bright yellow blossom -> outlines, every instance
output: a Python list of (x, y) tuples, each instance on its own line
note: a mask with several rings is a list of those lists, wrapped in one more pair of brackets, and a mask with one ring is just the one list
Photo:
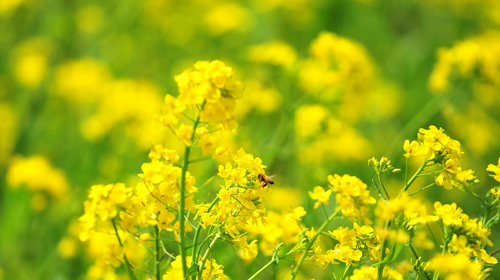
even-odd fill
[(176, 131), (177, 136), (184, 144), (185, 145), (189, 147), (192, 145), (193, 129), (193, 127), (192, 126), (188, 126), (184, 124), (181, 124), (180, 128)]
[(322, 203), (323, 204), (329, 205), (330, 204), (328, 200), (332, 192), (332, 190), (325, 191), (321, 186), (317, 186), (314, 188), (314, 192), (310, 192), (309, 190), (309, 194), (312, 199), (317, 200), (317, 201), (314, 206), (315, 209), (319, 207)]
[(304, 207), (301, 206), (294, 209), (293, 209), (292, 213), (287, 214), (286, 219), (289, 220), (301, 221), (302, 219), (300, 218), (306, 214), (306, 210), (305, 212)]
[(498, 165), (489, 164), (487, 169), (486, 170), (494, 173), (494, 175), (489, 175), (495, 178), (494, 179), (500, 182), (500, 159), (499, 157), (498, 164)]

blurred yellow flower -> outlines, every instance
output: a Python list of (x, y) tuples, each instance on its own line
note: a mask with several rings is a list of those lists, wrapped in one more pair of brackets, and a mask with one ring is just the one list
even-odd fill
[(15, 9), (20, 5), (26, 1), (24, 0), (2, 0), (0, 3), (0, 15), (4, 14), (10, 11)]
[(249, 51), (249, 57), (250, 61), (258, 63), (267, 63), (272, 64), (277, 66), (288, 67), (292, 66), (295, 62), (297, 58), (297, 54), (293, 47), (283, 42), (279, 41), (272, 41), (270, 42), (251, 47)]
[(231, 31), (244, 31), (248, 29), (251, 24), (251, 18), (247, 10), (238, 4), (233, 2), (229, 2), (216, 5), (209, 10), (204, 18), (208, 31), (215, 35), (219, 35)]
[(449, 254), (444, 255), (438, 255), (431, 259), (428, 266), (429, 270), (439, 272), (440, 276), (445, 280), (460, 279), (467, 280), (471, 280), (476, 279), (479, 275), (481, 271), (482, 265), (477, 262), (471, 262), (469, 258), (462, 254), (453, 255)]

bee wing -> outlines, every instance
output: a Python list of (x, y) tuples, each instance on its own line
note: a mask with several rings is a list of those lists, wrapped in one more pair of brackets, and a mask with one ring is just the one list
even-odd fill
[(273, 178), (277, 176), (275, 175), (266, 176), (269, 178)]

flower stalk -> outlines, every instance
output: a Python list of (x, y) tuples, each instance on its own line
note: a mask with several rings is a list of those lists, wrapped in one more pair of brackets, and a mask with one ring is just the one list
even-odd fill
[(330, 222), (337, 216), (341, 209), (340, 208), (334, 212), (322, 225), (313, 237), (308, 243), (299, 261), (294, 269), (291, 274), (292, 274), (290, 280), (294, 280), (296, 277), (303, 263), (306, 258), (311, 247), (314, 243), (317, 238)]
[[(193, 241), (192, 248), (192, 259), (194, 262), (197, 258), (197, 251), (198, 241), (202, 226), (201, 225), (197, 225), (199, 226), (197, 227)], [(219, 197), (216, 197), (212, 202), (208, 208), (207, 211), (208, 214), (211, 210), (219, 200)]]
[[(123, 254), (123, 262), (124, 260), (126, 270), (130, 280), (137, 280), (131, 269), (130, 264), (126, 256), (125, 251)], [(115, 219), (111, 219), (112, 224), (116, 234), (120, 247), (124, 248), (123, 247), (123, 244), (119, 235), (116, 224)]]
[[(179, 226), (179, 232), (180, 240), (179, 245), (181, 257), (183, 275), (184, 279), (188, 279), (188, 270), (186, 258), (187, 256), (186, 251), (185, 228), (185, 218), (184, 214), (185, 210), (185, 190), (186, 172), (188, 171), (189, 161), (189, 157), (192, 145), (186, 145), (185, 147), (183, 160), (182, 167), (180, 184), (179, 189), (180, 193), (179, 202), (179, 210), (178, 214)], [(202, 111), (205, 103), (203, 103), (201, 107), (198, 115), (194, 122), (193, 127), (193, 133), (191, 137), (191, 141), (195, 137), (196, 129), (199, 123)]]

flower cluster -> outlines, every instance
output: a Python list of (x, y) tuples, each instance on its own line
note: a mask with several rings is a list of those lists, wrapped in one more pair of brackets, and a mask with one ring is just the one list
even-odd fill
[(436, 92), (441, 92), (446, 91), (449, 87), (451, 77), (460, 76), (467, 78), (478, 74), (479, 78), (478, 85), (496, 87), (500, 84), (499, 60), (500, 56), (500, 33), (496, 31), (490, 31), (483, 34), (460, 42), (451, 48), (447, 49), (440, 49), (438, 52), (438, 60), (435, 65), (429, 81), (429, 85), (432, 90)]
[(60, 200), (65, 198), (69, 192), (68, 187), (68, 183), (65, 175), (61, 170), (54, 168), (46, 158), (42, 156), (33, 156), (28, 158), (18, 157), (14, 157), (7, 172), (7, 182), (11, 187), (16, 188), (24, 185), (35, 193), (32, 199), (32, 208), (38, 211), (45, 209), (47, 202), (47, 196)]
[[(202, 108), (200, 120), (203, 122), (209, 122), (215, 124), (221, 129), (227, 131), (234, 131), (237, 125), (232, 116), (235, 106), (235, 100), (241, 97), (242, 83), (233, 78), (233, 70), (220, 61), (216, 60), (211, 62), (205, 61), (198, 62), (194, 65), (194, 69), (189, 69), (174, 78), (178, 85), (180, 94), (177, 98), (167, 95), (165, 101), (167, 105), (162, 112), (162, 116), (157, 116), (158, 120), (166, 126), (174, 125), (178, 123), (178, 115), (184, 112), (187, 106), (197, 106)], [(183, 131), (182, 127), (179, 131)]]
[(374, 73), (373, 64), (365, 49), (359, 44), (338, 36), (332, 33), (322, 32), (310, 47), (311, 58), (302, 65), (299, 75), (300, 85), (309, 92), (319, 92), (331, 99), (335, 96), (335, 92), (339, 90), (348, 92), (365, 91), (367, 86), (373, 83), (374, 77)]
[(379, 201), (378, 205), (375, 211), (378, 218), (384, 221), (395, 219), (398, 214), (402, 214), (406, 226), (412, 227), (418, 225), (424, 225), (430, 222), (438, 220), (438, 216), (428, 215), (426, 206), (418, 199), (412, 198), (404, 191), (400, 196), (387, 202)]
[(299, 62), (298, 81), (298, 86), (311, 95), (307, 98), (313, 98), (317, 100), (317, 104), (304, 104), (295, 111), (295, 128), (299, 144), (299, 157), (303, 163), (318, 165), (322, 162), (332, 159), (341, 160), (363, 159), (371, 155), (372, 145), (355, 126), (363, 120), (370, 121), (387, 118), (398, 111), (399, 95), (397, 88), (379, 79), (375, 73), (375, 68), (367, 51), (358, 43), (329, 32), (322, 32), (310, 45), (310, 57)]
[(249, 57), (251, 61), (258, 63), (268, 63), (274, 65), (285, 67), (289, 67), (293, 65), (297, 59), (297, 55), (295, 50), (289, 45), (283, 42), (278, 41), (274, 41), (252, 47), (249, 52)]
[[(200, 61), (195, 64), (193, 69), (188, 69), (175, 77), (180, 93), (177, 98), (167, 94), (165, 98), (166, 105), (160, 114), (156, 114), (156, 119), (166, 127), (174, 131), (177, 137), (187, 148), (195, 144), (202, 148), (203, 155), (212, 154), (221, 161), (227, 158), (228, 154), (227, 147), (217, 145), (220, 141), (220, 137), (216, 137), (213, 132), (217, 131), (226, 132), (224, 131), (235, 132), (237, 123), (232, 115), (236, 104), (236, 99), (241, 98), (242, 83), (234, 78), (232, 69), (219, 60), (210, 62), (206, 61)], [(197, 116), (188, 116), (190, 111), (200, 111)], [(192, 120), (193, 124), (187, 124), (181, 121), (187, 119)]]
[[(266, 212), (261, 196), (269, 190), (261, 186), (257, 178), (259, 174), (264, 174), (262, 160), (246, 154), (242, 149), (234, 159), (236, 165), (226, 164), (227, 180), (218, 196), (217, 214), (212, 217), (203, 216), (203, 208), (206, 212), (209, 208), (203, 204), (195, 205), (194, 195), (198, 190), (195, 177), (188, 171), (189, 153), (192, 145), (196, 143), (201, 149), (203, 154), (213, 153), (224, 156), (228, 151), (220, 147), (215, 148), (215, 143), (219, 140), (208, 129), (208, 123), (217, 124), (220, 130), (233, 130), (235, 125), (230, 114), (234, 108), (234, 102), (241, 86), (239, 82), (232, 78), (232, 70), (219, 61), (197, 63), (194, 70), (188, 70), (176, 77), (180, 93), (178, 98), (167, 95), (165, 99), (167, 106), (159, 120), (174, 130), (175, 134), (186, 149), (182, 166), (177, 165), (181, 158), (177, 150), (159, 144), (152, 147), (149, 156), (150, 161), (142, 165), (141, 181), (133, 188), (128, 188), (122, 183), (103, 185), (94, 185), (89, 192), (88, 199), (84, 204), (86, 212), (79, 219), (82, 228), (80, 240), (91, 242), (104, 233), (108, 238), (100, 253), (94, 255), (96, 259), (95, 267), (101, 276), (113, 266), (119, 266), (122, 259), (129, 271), (127, 254), (132, 264), (134, 257), (129, 255), (126, 248), (138, 244), (144, 248), (153, 237), (157, 251), (159, 249), (160, 237), (164, 231), (173, 232), (177, 241), (185, 243), (185, 235), (192, 230), (192, 225), (182, 213), (193, 212), (198, 208), (198, 214), (202, 216), (199, 228), (204, 228), (215, 223), (225, 229), (224, 233), (230, 235), (232, 244), (241, 248), (247, 257), (254, 257), (257, 253), (256, 241), (247, 244), (246, 237), (240, 232), (246, 223), (265, 223)], [(218, 266), (213, 260), (208, 262), (204, 259), (206, 269), (199, 272), (204, 277), (215, 279), (226, 279), (222, 272), (222, 266)], [(164, 279), (176, 279), (186, 271), (175, 271), (178, 267), (186, 268), (182, 262), (173, 262), (173, 269), (165, 274)], [(170, 126), (178, 123), (181, 115), (192, 121), (192, 125), (181, 123), (177, 130)], [(189, 106), (198, 111), (197, 116), (190, 118), (183, 112)], [(146, 228), (154, 227), (154, 236), (144, 232)], [(89, 275), (95, 272), (89, 271)]]
[(343, 216), (351, 221), (362, 220), (367, 224), (371, 224), (368, 213), (368, 206), (376, 203), (375, 198), (371, 196), (369, 191), (367, 189), (367, 185), (355, 176), (351, 176), (346, 174), (342, 176), (336, 175), (329, 175), (328, 180), (330, 184), (330, 189), (336, 193), (336, 199), (337, 205), (336, 209), (341, 209)]
[[(224, 266), (220, 265), (216, 263), (215, 259), (210, 259), (212, 260), (206, 262), (201, 275), (201, 279), (226, 280), (230, 279), (224, 274)], [(182, 266), (181, 256), (177, 256), (175, 261), (171, 262), (171, 268), (163, 276), (162, 280), (184, 280), (186, 279), (183, 275)], [(188, 267), (192, 267), (192, 258), (187, 256), (187, 263)], [(196, 279), (193, 277), (188, 277), (189, 280)]]
[(450, 190), (454, 187), (462, 188), (467, 187), (478, 182), (472, 170), (462, 170), (462, 156), (463, 152), (459, 141), (452, 139), (444, 133), (442, 128), (438, 129), (434, 126), (430, 126), (428, 130), (424, 129), (419, 129), (418, 141), (412, 141), (406, 140), (403, 147), (406, 152), (405, 157), (416, 156), (421, 156), (425, 157), (426, 161), (442, 165), (442, 171), (435, 179), (436, 184)]
[(85, 241), (94, 233), (98, 220), (104, 221), (108, 221), (116, 217), (120, 211), (120, 207), (126, 204), (130, 199), (132, 189), (128, 188), (122, 183), (117, 183), (119, 184), (97, 185), (92, 186), (88, 196), (89, 200), (85, 201), (84, 205), (85, 209), (85, 214), (79, 219), (83, 229), (80, 235), (80, 240)]
[(469, 258), (465, 255), (459, 254), (455, 255), (448, 254), (444, 255), (439, 255), (435, 257), (429, 262), (428, 269), (439, 272), (440, 276), (447, 280), (460, 279), (467, 280), (482, 279), (478, 277), (482, 274), (481, 273), (482, 265), (477, 262), (470, 262)]
[[(365, 266), (362, 267), (354, 270), (353, 275), (348, 279), (353, 280), (373, 280), (377, 279), (377, 268), (373, 267)], [(389, 267), (385, 267), (383, 271), (383, 279), (392, 280), (402, 280), (403, 276), (399, 273), (393, 269)]]
[(214, 226), (222, 228), (224, 234), (228, 235), (233, 239), (232, 243), (243, 250), (243, 254), (248, 258), (253, 258), (256, 254), (256, 246), (255, 242), (247, 244), (245, 234), (241, 232), (247, 224), (257, 226), (260, 224), (266, 225), (267, 221), (267, 212), (262, 200), (269, 193), (269, 187), (264, 185), (258, 178), (259, 174), (265, 175), (264, 167), (261, 159), (250, 154), (246, 154), (241, 148), (233, 158), (234, 164), (228, 163), (219, 166), (219, 171), (218, 175), (224, 179), (224, 184), (217, 195), (218, 202), (209, 212), (207, 205), (203, 205), (198, 212), (196, 216), (200, 216), (200, 223), (205, 229), (209, 226)]
[(315, 253), (311, 258), (314, 264), (323, 267), (323, 268), (330, 264), (338, 264), (337, 261), (352, 265), (361, 260), (364, 254), (369, 257), (374, 262), (378, 261), (381, 247), (380, 237), (374, 233), (374, 229), (370, 226), (359, 226), (355, 221), (353, 230), (344, 227), (340, 227), (335, 230), (328, 232), (332, 238), (338, 242), (333, 249), (329, 249), (325, 253), (321, 253), (321, 248), (315, 249)]
[(437, 201), (434, 206), (436, 213), (446, 227), (450, 229), (451, 233), (447, 237), (451, 239), (448, 244), (448, 251), (451, 253), (459, 253), (472, 258), (477, 258), (486, 264), (497, 264), (497, 259), (489, 255), (483, 250), (484, 246), (491, 246), (492, 244), (488, 237), (491, 233), (491, 230), (483, 225), (483, 222), (478, 219), (470, 219), (468, 215), (462, 212), (464, 211), (454, 203), (444, 205)]

